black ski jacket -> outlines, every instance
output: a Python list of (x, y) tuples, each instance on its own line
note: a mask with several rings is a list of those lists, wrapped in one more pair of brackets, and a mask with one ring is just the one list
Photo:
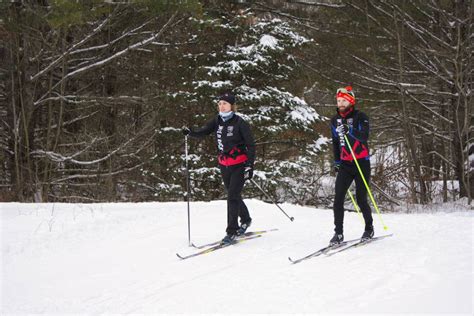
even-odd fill
[(349, 148), (346, 147), (347, 145), (343, 135), (338, 135), (336, 129), (339, 125), (346, 124), (349, 126), (349, 132), (347, 135), (351, 147), (357, 159), (358, 160), (363, 159), (368, 160), (370, 159), (368, 142), (369, 134), (369, 117), (364, 113), (355, 109), (344, 118), (339, 112), (331, 119), (332, 138), (334, 157), (336, 163), (340, 163), (341, 161), (352, 162), (353, 158)]
[(232, 118), (224, 122), (219, 115), (206, 123), (204, 127), (190, 130), (190, 136), (197, 137), (203, 137), (214, 132), (217, 146), (219, 164), (226, 166), (239, 164), (244, 162), (248, 165), (253, 167), (255, 159), (255, 142), (249, 124), (242, 118), (234, 113)]

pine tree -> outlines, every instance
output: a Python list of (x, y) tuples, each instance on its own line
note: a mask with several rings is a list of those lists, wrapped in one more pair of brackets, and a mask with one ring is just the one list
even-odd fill
[[(324, 138), (318, 140), (318, 135), (312, 127), (320, 118), (316, 111), (299, 96), (303, 93), (301, 73), (302, 69), (297, 60), (297, 56), (302, 56), (306, 48), (312, 46), (312, 41), (298, 33), (288, 21), (266, 16), (258, 16), (250, 10), (242, 10), (225, 15), (207, 15), (205, 19), (195, 20), (200, 29), (196, 36), (202, 50), (184, 57), (196, 63), (192, 80), (183, 82), (183, 92), (179, 95), (186, 104), (181, 115), (188, 117), (186, 124), (195, 125), (202, 125), (211, 118), (216, 116), (216, 97), (225, 91), (232, 91), (237, 97), (238, 112), (251, 124), (257, 143), (256, 179), (264, 181), (268, 189), (295, 187), (295, 180), (301, 185), (301, 180), (309, 178), (306, 173), (314, 164), (314, 159), (325, 142)], [(222, 195), (219, 173), (216, 167), (215, 146), (211, 137), (204, 141), (192, 141), (192, 152), (196, 154), (191, 164), (191, 173), (195, 198), (214, 198)]]

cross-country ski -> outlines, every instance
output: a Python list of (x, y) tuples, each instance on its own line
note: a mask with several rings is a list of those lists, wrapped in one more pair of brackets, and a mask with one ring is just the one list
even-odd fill
[(263, 235), (251, 235), (247, 237), (243, 237), (235, 240), (231, 243), (220, 243), (218, 244), (198, 252), (183, 256), (177, 253), (176, 252), (177, 257), (183, 260), (186, 259), (210, 253), (220, 249), (224, 248), (238, 244), (245, 242), (249, 240), (261, 237)]
[[(263, 230), (257, 231), (247, 232), (242, 235), (236, 237), (236, 240), (238, 240), (251, 236), (257, 235), (261, 235), (270, 232), (279, 230), (276, 227), (275, 229)], [(214, 246), (221, 244), (222, 241), (220, 240), (218, 241), (212, 242), (207, 244), (196, 246), (193, 242), (191, 245), (195, 248), (197, 249), (201, 249), (209, 247)]]
[(301, 262), (305, 260), (325, 254), (332, 250), (334, 250), (349, 244), (359, 241), (361, 239), (352, 239), (354, 240), (344, 241), (338, 244), (331, 244), (313, 252), (308, 255), (305, 256), (297, 259), (293, 259), (290, 257), (288, 257), (289, 261), (294, 264)]
[(369, 239), (359, 240), (358, 242), (352, 243), (345, 247), (342, 247), (326, 253), (326, 256), (331, 256), (338, 253), (354, 248), (366, 245), (375, 241), (389, 237), (393, 236), (393, 234), (388, 234), (390, 235), (386, 235), (374, 237)]

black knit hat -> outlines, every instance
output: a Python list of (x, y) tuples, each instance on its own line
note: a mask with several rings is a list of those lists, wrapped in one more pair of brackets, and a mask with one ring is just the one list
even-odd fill
[(235, 102), (235, 95), (229, 92), (226, 92), (219, 96), (218, 101), (223, 100), (231, 104), (232, 106)]

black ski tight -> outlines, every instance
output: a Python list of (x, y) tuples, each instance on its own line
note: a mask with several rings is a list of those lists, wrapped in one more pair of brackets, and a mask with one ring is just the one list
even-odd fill
[(241, 194), (245, 182), (244, 177), (244, 164), (238, 164), (240, 165), (228, 166), (220, 166), (222, 176), (227, 193), (227, 218), (228, 222), (226, 232), (229, 234), (235, 234), (239, 228), (238, 217), (240, 217), (242, 223), (246, 223), (251, 220), (248, 209), (242, 199)]
[[(356, 186), (356, 201), (363, 215), (365, 223), (365, 230), (373, 229), (373, 221), (370, 207), (367, 200), (367, 190), (355, 163), (349, 163), (343, 162), (340, 169), (337, 174), (335, 187), (334, 216), (335, 232), (339, 234), (343, 234), (344, 206), (344, 202), (346, 194), (353, 180), (355, 180)], [(360, 166), (368, 185), (370, 180), (370, 160), (358, 160)]]

